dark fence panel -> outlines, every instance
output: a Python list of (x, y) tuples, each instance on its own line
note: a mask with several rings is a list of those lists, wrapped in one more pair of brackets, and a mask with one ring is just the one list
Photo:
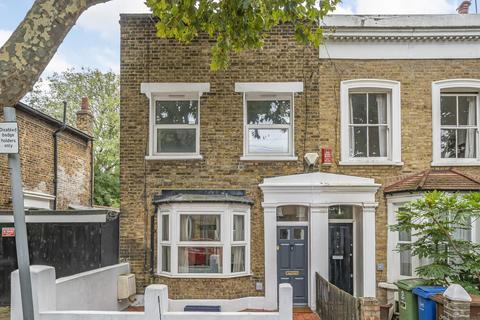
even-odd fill
[(346, 292), (338, 288), (316, 273), (316, 304), (317, 312), (322, 320), (360, 320), (360, 305), (358, 299)]
[[(113, 219), (109, 219), (106, 223), (31, 223), (27, 225), (30, 260), (31, 265), (47, 265), (55, 267), (57, 278), (63, 277), (118, 263), (119, 259), (119, 221), (118, 216)], [(10, 305), (10, 273), (17, 268), (15, 238), (0, 237), (0, 306)], [(0, 224), (0, 228), (5, 227), (13, 227), (13, 224)]]

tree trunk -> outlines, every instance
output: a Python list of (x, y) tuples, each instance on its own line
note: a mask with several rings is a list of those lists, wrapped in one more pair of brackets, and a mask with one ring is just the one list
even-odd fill
[(31, 90), (50, 61), (67, 34), (74, 25), (81, 14), (90, 7), (96, 4), (111, 1), (109, 0), (36, 0), (23, 20), (0, 50), (0, 107), (10, 106), (16, 103), (27, 93)]

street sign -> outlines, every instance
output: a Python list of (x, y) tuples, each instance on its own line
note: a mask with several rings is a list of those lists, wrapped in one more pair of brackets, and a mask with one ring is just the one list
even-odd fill
[(19, 141), (18, 132), (18, 126), (16, 122), (4, 122), (0, 124), (0, 154), (18, 154), (18, 144), (19, 146), (18, 139)]
[(6, 227), (2, 228), (2, 237), (15, 237), (15, 228), (13, 227)]

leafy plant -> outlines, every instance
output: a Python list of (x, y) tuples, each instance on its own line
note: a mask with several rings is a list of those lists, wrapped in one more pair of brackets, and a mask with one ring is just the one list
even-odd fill
[(26, 103), (60, 120), (63, 118), (63, 101), (67, 101), (67, 121), (69, 125), (75, 126), (76, 113), (80, 108), (81, 97), (89, 97), (90, 107), (94, 117), (94, 173), (95, 177), (94, 192), (94, 204), (115, 207), (119, 206), (119, 164), (120, 94), (119, 76), (112, 72), (102, 72), (96, 69), (83, 68), (79, 71), (70, 70), (60, 73), (54, 73), (45, 80), (41, 80), (25, 98)]
[(311, 44), (318, 47), (322, 38), (322, 29), (319, 22), (327, 13), (333, 10), (340, 0), (221, 0), (146, 0), (147, 5), (151, 8), (154, 15), (159, 19), (156, 23), (157, 36), (161, 38), (171, 38), (187, 43), (191, 41), (201, 33), (205, 33), (216, 40), (211, 50), (211, 70), (227, 69), (229, 62), (230, 52), (239, 52), (244, 49), (254, 49), (262, 47), (269, 31), (278, 24), (289, 23), (294, 27), (296, 40), (304, 44)]
[(480, 193), (474, 193), (462, 194), (434, 191), (425, 194), (423, 198), (409, 203), (403, 207), (397, 214), (397, 224), (390, 227), (392, 231), (411, 232), (413, 243), (405, 245), (402, 249), (410, 249), (412, 256), (417, 256), (423, 262), (416, 270), (417, 275), (430, 280), (431, 284), (447, 286), (453, 283), (461, 284), (469, 293), (480, 294), (480, 245), (472, 242), (468, 236), (472, 231), (472, 225), (480, 216)]

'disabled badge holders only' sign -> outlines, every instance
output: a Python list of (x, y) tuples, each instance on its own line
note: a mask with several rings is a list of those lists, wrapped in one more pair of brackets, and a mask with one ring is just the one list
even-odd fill
[(18, 126), (16, 122), (4, 122), (0, 124), (0, 154), (14, 154), (18, 153), (19, 147), (18, 139), (19, 141), (18, 132)]

